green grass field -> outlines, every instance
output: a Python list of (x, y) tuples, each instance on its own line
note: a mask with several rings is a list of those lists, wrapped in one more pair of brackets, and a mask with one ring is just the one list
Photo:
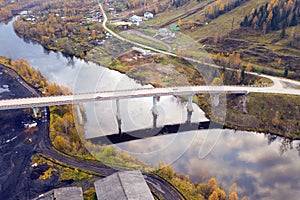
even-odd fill
[[(240, 23), (244, 18), (245, 14), (251, 12), (252, 8), (256, 8), (267, 2), (264, 0), (251, 0), (234, 9), (222, 15), (215, 19), (210, 21), (209, 24), (198, 28), (196, 30), (190, 31), (185, 31), (184, 33), (190, 36), (196, 40), (204, 39), (205, 38), (214, 36), (217, 33), (223, 36), (226, 36), (232, 29), (232, 22), (234, 18), (233, 30), (234, 29), (239, 28), (240, 24)], [(202, 14), (197, 13), (184, 20), (183, 22), (194, 21), (198, 20), (201, 22), (205, 21), (204, 20), (204, 16), (202, 11)]]
[(127, 34), (123, 32), (118, 33), (123, 37), (129, 40), (143, 44), (154, 48), (162, 50), (167, 51), (167, 47), (161, 44), (155, 43), (152, 41), (150, 41), (146, 39), (133, 35)]
[(189, 3), (177, 9), (173, 7), (162, 13), (159, 13), (159, 14), (155, 16), (155, 18), (148, 21), (147, 24), (151, 25), (152, 26), (160, 26), (165, 23), (173, 19), (178, 17), (187, 12), (198, 8), (202, 6), (208, 2), (210, 0), (204, 0), (203, 2), (197, 3), (197, 1), (195, 0), (191, 0)]

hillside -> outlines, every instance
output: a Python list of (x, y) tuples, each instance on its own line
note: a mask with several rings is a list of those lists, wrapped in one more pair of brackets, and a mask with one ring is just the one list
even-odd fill
[[(176, 25), (180, 24), (181, 33), (186, 34), (204, 46), (218, 64), (222, 64), (232, 68), (247, 68), (247, 70), (279, 76), (283, 76), (300, 80), (300, 71), (299, 67), (300, 59), (300, 28), (299, 1), (289, 0), (278, 1), (272, 0), (268, 3), (263, 0), (230, 0), (232, 1), (222, 0), (213, 1), (207, 0), (201, 1), (191, 0), (188, 3), (177, 8), (171, 7), (168, 11), (158, 14), (156, 18), (149, 23), (154, 26), (164, 27), (168, 28), (170, 24)], [(239, 65), (232, 64), (230, 56), (238, 54), (241, 61)]]

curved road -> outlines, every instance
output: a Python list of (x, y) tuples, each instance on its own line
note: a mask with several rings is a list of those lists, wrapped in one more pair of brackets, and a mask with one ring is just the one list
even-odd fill
[[(184, 60), (190, 61), (196, 63), (203, 64), (214, 68), (221, 69), (224, 67), (220, 66), (214, 64), (201, 62), (201, 61), (188, 57), (182, 56), (166, 51), (165, 51), (158, 49), (132, 41), (122, 37), (107, 27), (106, 24), (108, 19), (105, 11), (103, 8), (102, 4), (98, 1), (99, 5), (100, 8), (104, 18), (103, 23), (103, 28), (113, 36), (120, 40), (142, 48), (148, 49), (155, 52), (160, 53), (171, 56), (186, 59)], [(274, 82), (274, 86), (266, 88), (253, 91), (253, 92), (272, 93), (277, 93), (276, 91), (281, 94), (283, 94), (282, 90), (286, 90), (280, 82), (284, 82), (292, 84), (298, 86), (296, 87), (300, 87), (300, 82), (284, 78), (275, 77), (271, 76), (258, 74), (253, 72), (248, 72), (246, 71), (245, 73), (267, 78), (268, 78)], [(300, 91), (296, 89), (292, 88), (294, 89), (290, 89), (284, 94), (294, 94), (299, 95)], [(235, 71), (237, 70), (230, 68), (226, 68), (226, 70)]]
[[(77, 168), (95, 172), (99, 173), (102, 176), (107, 176), (117, 171), (117, 170), (107, 166), (99, 162), (81, 159), (80, 158), (72, 157), (59, 153), (53, 149), (52, 144), (49, 137), (49, 134), (45, 134), (44, 138), (37, 147), (37, 152), (44, 154), (63, 163)], [(150, 187), (153, 191), (166, 199), (184, 199), (184, 197), (170, 184), (161, 178), (154, 175), (148, 174), (144, 174), (146, 180)], [(104, 19), (103, 27), (114, 36), (121, 40), (143, 48), (149, 49), (153, 51), (176, 57), (180, 57), (178, 55), (168, 52), (163, 51), (134, 42), (121, 37), (106, 27), (107, 18), (101, 4), (99, 3), (101, 9), (103, 13)], [(262, 92), (268, 93), (272, 90), (277, 91), (283, 90), (283, 85), (282, 87), (281, 81), (287, 82), (295, 85), (300, 86), (299, 82), (286, 79), (277, 78), (264, 75), (260, 75), (262, 76), (270, 78), (273, 80), (274, 84), (272, 87), (267, 88), (252, 88), (256, 91), (258, 89)], [(40, 127), (45, 133), (49, 133), (49, 127), (48, 123), (43, 123), (47, 125)], [(288, 89), (288, 93), (294, 93), (299, 94), (300, 90), (292, 89)], [(23, 82), (20, 82), (22, 86), (26, 87), (27, 89), (32, 88), (28, 85)], [(48, 113), (47, 116), (49, 121), (49, 109), (43, 111)], [(188, 58), (184, 58), (186, 59), (195, 62), (195, 60)], [(219, 66), (211, 65), (214, 67), (220, 68)]]
[[(44, 137), (39, 144), (37, 148), (37, 153), (41, 153), (54, 159), (69, 166), (74, 168), (86, 170), (100, 174), (100, 177), (105, 177), (110, 175), (118, 171), (118, 170), (103, 164), (101, 162), (83, 159), (76, 157), (65, 155), (55, 150), (49, 137), (49, 134), (44, 134)], [(144, 173), (145, 179), (151, 190), (160, 196), (167, 200), (181, 199), (185, 199), (181, 193), (169, 183), (163, 179), (157, 176), (152, 174), (148, 174)], [(46, 122), (42, 128), (44, 133), (49, 133), (49, 126)], [(47, 109), (48, 117), (48, 121), (50, 121), (49, 109)]]
[[(54, 159), (71, 167), (76, 168), (80, 170), (85, 170), (97, 173), (99, 174), (99, 177), (105, 177), (110, 175), (118, 171), (118, 170), (103, 164), (101, 162), (83, 159), (63, 154), (55, 150), (49, 137), (49, 123), (45, 123), (50, 121), (50, 113), (49, 108), (45, 107), (41, 107), (42, 117), (42, 122), (39, 128), (43, 135), (40, 139), (38, 143), (34, 148), (36, 153), (40, 153), (46, 156)], [(145, 179), (151, 190), (156, 194), (162, 197), (167, 200), (181, 199), (185, 199), (181, 193), (169, 183), (163, 179), (157, 176), (152, 174), (148, 174), (144, 173)], [(6, 68), (9, 72), (11, 76), (17, 80), (21, 85), (22, 87), (26, 88), (29, 92), (35, 96), (40, 96), (39, 93), (26, 82), (13, 70), (9, 68)]]

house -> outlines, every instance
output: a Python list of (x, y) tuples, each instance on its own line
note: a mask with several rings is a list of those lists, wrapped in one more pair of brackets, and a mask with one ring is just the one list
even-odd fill
[(69, 199), (76, 200), (83, 200), (83, 192), (81, 187), (67, 187), (63, 188), (59, 188), (54, 190), (54, 199), (59, 200)]
[(143, 17), (135, 15), (134, 15), (128, 19), (130, 20), (130, 21), (134, 23), (142, 22), (143, 21)]
[(144, 178), (142, 173), (139, 171), (125, 171), (123, 172), (118, 172), (113, 174), (94, 183), (96, 194), (98, 200), (118, 199), (127, 200), (139, 199), (148, 200), (154, 200), (150, 190)]
[(175, 33), (174, 33), (171, 31), (165, 28), (161, 28), (159, 29), (157, 34), (162, 37), (175, 37)]
[(149, 12), (145, 12), (144, 15), (145, 18), (148, 19), (152, 19), (154, 17), (153, 13)]
[(52, 199), (59, 200), (64, 200), (68, 199), (73, 200), (83, 200), (83, 192), (81, 187), (66, 187), (64, 188), (60, 188), (52, 190), (46, 193), (40, 195), (36, 198), (32, 199), (35, 200), (54, 200)]
[(114, 22), (113, 25), (119, 27), (121, 29), (127, 29), (132, 26), (133, 23), (131, 22), (119, 21), (121, 22)]
[(150, 54), (152, 52), (150, 50), (146, 50), (141, 48), (135, 47), (132, 48), (132, 49), (138, 52), (142, 53), (143, 56), (146, 56)]

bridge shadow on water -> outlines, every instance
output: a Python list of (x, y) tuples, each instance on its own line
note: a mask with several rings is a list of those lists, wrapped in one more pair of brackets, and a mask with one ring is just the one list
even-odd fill
[(166, 125), (162, 126), (164, 127), (151, 128), (147, 128), (128, 132), (123, 132), (119, 129), (119, 133), (115, 133), (115, 134), (103, 136), (87, 139), (93, 143), (103, 145), (108, 145), (115, 144), (132, 141), (137, 140), (139, 140), (157, 136), (164, 135), (179, 133), (184, 132), (195, 130), (216, 129), (223, 129), (224, 127), (223, 125), (215, 122), (209, 121), (204, 121), (206, 122), (189, 123)]

